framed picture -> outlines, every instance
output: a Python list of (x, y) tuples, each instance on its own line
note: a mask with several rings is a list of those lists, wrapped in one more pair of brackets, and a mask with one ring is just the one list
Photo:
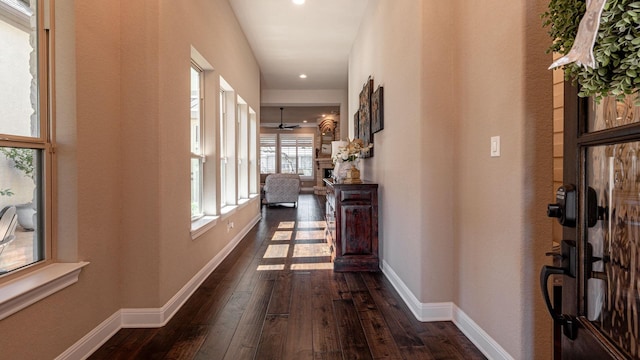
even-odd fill
[(372, 132), (376, 133), (384, 129), (384, 124), (383, 93), (383, 87), (379, 85), (372, 96), (371, 108), (372, 116)]
[[(373, 80), (370, 76), (365, 83), (360, 93), (359, 102), (359, 138), (363, 140), (365, 146), (373, 142), (373, 134), (371, 130), (371, 99), (373, 87)], [(368, 151), (363, 153), (362, 156), (364, 158), (373, 157), (373, 148)]]
[(326, 155), (331, 155), (332, 150), (331, 148), (331, 144), (323, 143), (321, 146), (321, 154)]
[(359, 138), (359, 111), (356, 111), (354, 115), (354, 139), (357, 138)]
[(334, 139), (334, 135), (333, 132), (323, 132), (320, 136), (320, 149), (319, 154), (315, 157), (319, 157), (319, 155), (322, 155), (322, 157), (331, 156), (331, 144)]

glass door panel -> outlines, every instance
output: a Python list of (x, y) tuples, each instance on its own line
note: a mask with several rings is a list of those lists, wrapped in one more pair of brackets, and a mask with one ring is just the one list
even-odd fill
[(601, 100), (600, 103), (596, 103), (593, 98), (589, 98), (589, 114), (587, 131), (592, 132), (609, 129), (640, 122), (640, 107), (635, 104), (638, 95), (628, 95), (623, 101), (618, 101), (613, 97), (606, 97)]
[[(639, 163), (640, 141), (588, 147), (586, 153), (586, 182), (585, 193), (589, 193), (584, 211), (587, 221), (586, 275), (585, 312), (588, 320), (614, 344), (630, 358), (640, 359), (640, 185)], [(589, 263), (592, 264), (589, 272)]]

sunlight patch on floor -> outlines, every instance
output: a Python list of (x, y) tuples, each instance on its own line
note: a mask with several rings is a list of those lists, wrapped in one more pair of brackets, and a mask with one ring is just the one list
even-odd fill
[(279, 229), (293, 229), (295, 226), (295, 221), (288, 221), (286, 222), (280, 222), (278, 226)]
[(292, 264), (291, 266), (291, 270), (332, 270), (333, 268), (333, 264), (329, 262), (325, 263), (308, 263)]
[(263, 258), (286, 258), (288, 253), (289, 245), (269, 245), (266, 250), (264, 255)]
[(326, 224), (326, 222), (324, 221), (300, 221), (298, 224), (298, 228), (325, 228)]
[(276, 271), (280, 271), (285, 269), (285, 265), (283, 264), (274, 264), (272, 265), (259, 265), (257, 268), (258, 271), (270, 271), (274, 270)]
[(307, 230), (303, 231), (297, 231), (296, 234), (295, 239), (298, 240), (322, 240), (326, 237), (325, 236), (324, 230)]
[(320, 244), (298, 244), (294, 245), (294, 249), (293, 256), (294, 258), (303, 257), (317, 257), (332, 256), (329, 250), (329, 246), (325, 243)]
[(299, 263), (302, 259), (311, 260), (322, 260), (309, 258), (330, 258), (331, 254), (329, 246), (324, 240), (326, 223), (325, 221), (283, 221), (278, 223), (277, 229), (272, 236), (271, 241), (300, 241), (300, 243), (293, 244), (293, 250), (291, 256), (289, 252), (290, 248), (290, 244), (272, 244), (267, 246), (263, 259), (285, 259), (282, 264), (274, 264), (273, 261), (264, 261), (272, 264), (262, 264), (257, 267), (257, 271), (310, 270), (333, 270), (333, 264), (329, 259), (327, 262)]
[(275, 232), (271, 240), (274, 241), (286, 241), (291, 240), (293, 231), (275, 231)]

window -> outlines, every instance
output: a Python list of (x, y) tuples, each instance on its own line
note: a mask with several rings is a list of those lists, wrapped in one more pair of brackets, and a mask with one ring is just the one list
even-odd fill
[(224, 208), (227, 204), (226, 190), (226, 179), (227, 171), (226, 171), (228, 160), (226, 153), (227, 142), (226, 141), (226, 97), (225, 90), (221, 89), (220, 92), (220, 127), (219, 125), (220, 133), (220, 181), (221, 187), (220, 206)]
[(276, 173), (276, 158), (277, 136), (276, 134), (260, 134), (260, 173), (265, 174)]
[(191, 90), (190, 113), (191, 143), (191, 215), (192, 219), (197, 219), (203, 215), (203, 190), (204, 178), (203, 180), (204, 171), (203, 167), (205, 159), (203, 139), (204, 120), (203, 115), (203, 70), (196, 64), (192, 62), (191, 69)]
[(240, 97), (238, 97), (237, 111), (238, 129), (237, 147), (238, 155), (238, 200), (244, 200), (249, 198), (249, 117), (248, 110), (249, 108), (246, 102)]
[[(51, 213), (50, 188), (51, 140), (47, 107), (49, 95), (46, 81), (49, 71), (46, 61), (43, 21), (36, 1), (20, 0), (14, 1), (0, 0), (0, 72), (0, 107), (2, 114), (0, 121), (0, 274), (8, 273), (50, 257), (51, 239), (49, 218)], [(1, 225), (6, 220), (15, 218), (17, 223), (12, 222), (8, 229)]]
[(300, 176), (309, 178), (313, 176), (313, 143), (314, 139), (313, 135), (297, 134), (280, 134), (280, 172), (284, 173), (299, 174)]
[(237, 113), (236, 102), (236, 96), (233, 89), (221, 76), (220, 81), (220, 178), (221, 186), (220, 203), (221, 209), (230, 206), (237, 205), (237, 189), (236, 140), (236, 119)]
[(257, 161), (257, 117), (255, 112), (250, 106), (249, 111), (249, 176), (249, 180), (250, 194), (258, 194), (258, 177), (257, 170), (258, 172)]

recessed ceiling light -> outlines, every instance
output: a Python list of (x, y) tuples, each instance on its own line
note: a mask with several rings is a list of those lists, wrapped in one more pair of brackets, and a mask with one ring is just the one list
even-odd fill
[(292, 0), (293, 3), (297, 5), (301, 5), (305, 3), (305, 0)]
[(300, 73), (299, 78), (304, 79), (308, 78), (307, 77), (307, 75), (305, 74), (301, 74)]
[(325, 116), (326, 118), (326, 114), (322, 114), (323, 119)]
[(308, 121), (307, 120), (303, 120), (303, 123), (307, 123)]

